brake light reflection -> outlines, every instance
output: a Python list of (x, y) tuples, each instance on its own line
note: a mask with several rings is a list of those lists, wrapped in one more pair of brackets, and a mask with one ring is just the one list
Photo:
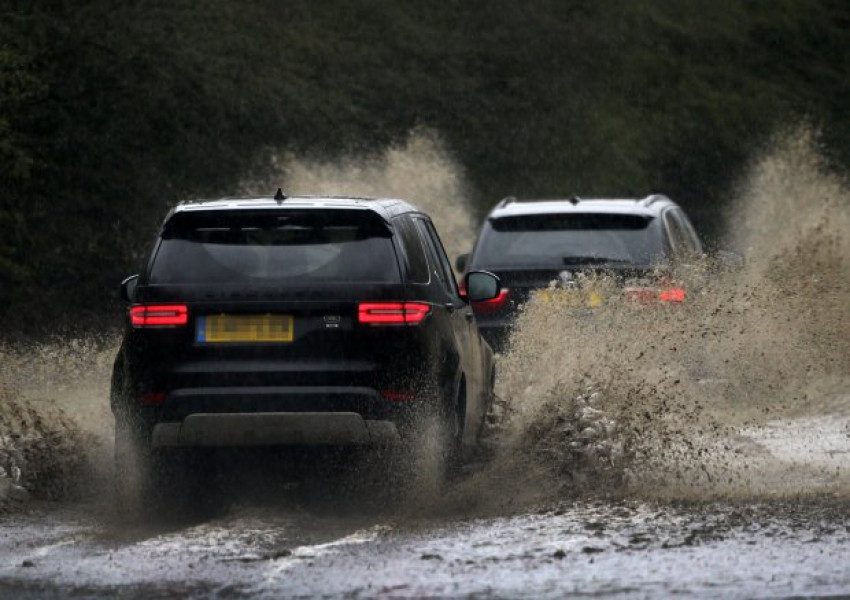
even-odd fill
[(685, 301), (686, 297), (686, 291), (680, 287), (676, 287), (661, 290), (650, 288), (626, 288), (624, 292), (625, 299), (630, 301), (637, 302), (644, 304), (652, 304), (658, 302), (681, 303)]
[(142, 405), (146, 405), (151, 406), (159, 405), (163, 403), (166, 397), (166, 392), (154, 392), (152, 393), (145, 393), (140, 396), (140, 401)]
[(476, 314), (490, 314), (502, 311), (504, 309), (508, 306), (510, 299), (510, 292), (508, 288), (502, 288), (497, 296), (489, 300), (475, 302), (471, 302), (473, 310)]

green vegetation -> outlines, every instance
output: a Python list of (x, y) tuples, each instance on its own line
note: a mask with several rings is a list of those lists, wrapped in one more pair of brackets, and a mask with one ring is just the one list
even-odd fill
[(322, 158), (377, 150), (422, 125), (439, 131), (468, 174), (481, 211), (506, 194), (639, 194), (661, 190), (680, 200), (708, 234), (714, 231), (731, 182), (776, 129), (803, 118), (823, 130), (826, 147), (838, 165), (850, 164), (850, 64), (850, 8), (841, 0), (719, 0), (709, 3), (675, 0), (577, 0), (400, 2), (373, 0), (204, 0), (110, 2), (103, 0), (0, 0), (0, 261), (0, 320), (6, 333), (25, 324), (52, 325), (102, 323), (105, 309), (114, 307), (116, 281), (137, 269), (154, 227), (167, 205), (183, 197), (227, 193), (272, 150)]

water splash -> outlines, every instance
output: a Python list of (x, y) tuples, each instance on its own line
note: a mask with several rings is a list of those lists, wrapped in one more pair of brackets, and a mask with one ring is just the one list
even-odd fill
[[(591, 312), (575, 311), (559, 301), (559, 290), (552, 291), (548, 302), (531, 301), (521, 315), (508, 353), (500, 358), (498, 390), (509, 411), (495, 461), (434, 502), (438, 511), (475, 506), (475, 510), (516, 508), (570, 491), (690, 498), (712, 496), (746, 497), (814, 492), (847, 493), (850, 468), (840, 458), (822, 465), (804, 458), (827, 438), (839, 439), (850, 410), (850, 216), (847, 186), (821, 166), (812, 134), (802, 130), (782, 138), (772, 151), (754, 161), (750, 176), (741, 182), (729, 221), (729, 244), (746, 253), (746, 267), (730, 272), (709, 260), (680, 275), (691, 295), (685, 306), (651, 307), (612, 301)], [(291, 155), (279, 156), (271, 173), (244, 183), (246, 193), (267, 193), (282, 183), (292, 193), (329, 193), (395, 196), (410, 200), (431, 214), (451, 254), (467, 251), (474, 235), (463, 176), (435, 134), (418, 130), (403, 144), (367, 159), (351, 157), (325, 162), (302, 161)], [(64, 340), (23, 348), (0, 347), (0, 384), (5, 395), (0, 408), (22, 400), (42, 414), (59, 411), (47, 421), (72, 423), (71, 429), (93, 433), (108, 457), (111, 425), (107, 383), (118, 340), (108, 339)], [(609, 298), (615, 295), (612, 281), (592, 277), (584, 283)]]
[(475, 235), (473, 224), (467, 201), (469, 194), (462, 170), (451, 157), (437, 133), (426, 129), (417, 129), (403, 142), (373, 156), (346, 156), (330, 161), (305, 161), (288, 152), (271, 158), (271, 166), (263, 176), (247, 180), (242, 184), (243, 192), (250, 194), (265, 194), (282, 184), (289, 194), (365, 196), (403, 199), (412, 203), (430, 215), (452, 260), (459, 254), (469, 251)]
[[(848, 473), (806, 464), (803, 456), (816, 437), (789, 433), (789, 444), (797, 443), (800, 460), (794, 464), (769, 452), (758, 436), (768, 427), (798, 423), (801, 416), (850, 415), (850, 208), (846, 186), (820, 165), (810, 132), (803, 130), (781, 139), (773, 151), (755, 161), (749, 177), (740, 184), (739, 199), (730, 215), (730, 241), (746, 251), (747, 265), (739, 271), (726, 271), (709, 259), (678, 275), (690, 292), (689, 302), (680, 306), (647, 306), (626, 302), (607, 289), (608, 303), (592, 312), (557, 309), (558, 289), (533, 298), (520, 316), (508, 352), (500, 364), (499, 390), (513, 412), (502, 440), (514, 463), (518, 452), (544, 471), (536, 482), (547, 494), (568, 489), (692, 497), (779, 494), (848, 489)], [(591, 285), (610, 285), (602, 278)]]

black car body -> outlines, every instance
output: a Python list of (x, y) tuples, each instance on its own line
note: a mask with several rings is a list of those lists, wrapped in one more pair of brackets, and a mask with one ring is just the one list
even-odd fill
[[(180, 204), (167, 215), (144, 271), (121, 284), (128, 305), (126, 331), (114, 365), (111, 404), (116, 420), (116, 454), (119, 469), (128, 468), (118, 449), (129, 446), (133, 453), (166, 460), (171, 450), (234, 447), (313, 446), (387, 446), (404, 438), (422, 412), (440, 415), (453, 431), (450, 443), (465, 447), (474, 444), (493, 395), (494, 367), (492, 350), (479, 334), (469, 303), (460, 293), (441, 242), (428, 216), (399, 200), (318, 197), (231, 199)], [(483, 298), (498, 294), (498, 280), (488, 273), (467, 282)]]
[(459, 256), (457, 268), (494, 272), (504, 285), (497, 299), (473, 304), (481, 332), (495, 349), (502, 349), (505, 344), (518, 307), (527, 301), (532, 291), (547, 287), (554, 281), (571, 282), (577, 274), (602, 271), (614, 275), (632, 298), (644, 301), (681, 302), (686, 292), (674, 285), (665, 287), (659, 283), (657, 275), (667, 273), (675, 266), (692, 260), (703, 253), (701, 243), (687, 216), (677, 204), (664, 195), (653, 195), (639, 199), (588, 199), (518, 200), (512, 197), (504, 199), (491, 212), (483, 225), (471, 255)]

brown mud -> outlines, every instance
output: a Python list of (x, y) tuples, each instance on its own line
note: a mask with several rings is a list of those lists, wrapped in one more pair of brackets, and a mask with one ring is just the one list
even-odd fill
[(87, 497), (107, 489), (105, 480), (109, 477), (108, 457), (110, 452), (107, 385), (109, 368), (114, 348), (113, 341), (69, 340), (60, 339), (27, 347), (0, 346), (0, 512), (25, 506), (28, 500), (66, 500)]

